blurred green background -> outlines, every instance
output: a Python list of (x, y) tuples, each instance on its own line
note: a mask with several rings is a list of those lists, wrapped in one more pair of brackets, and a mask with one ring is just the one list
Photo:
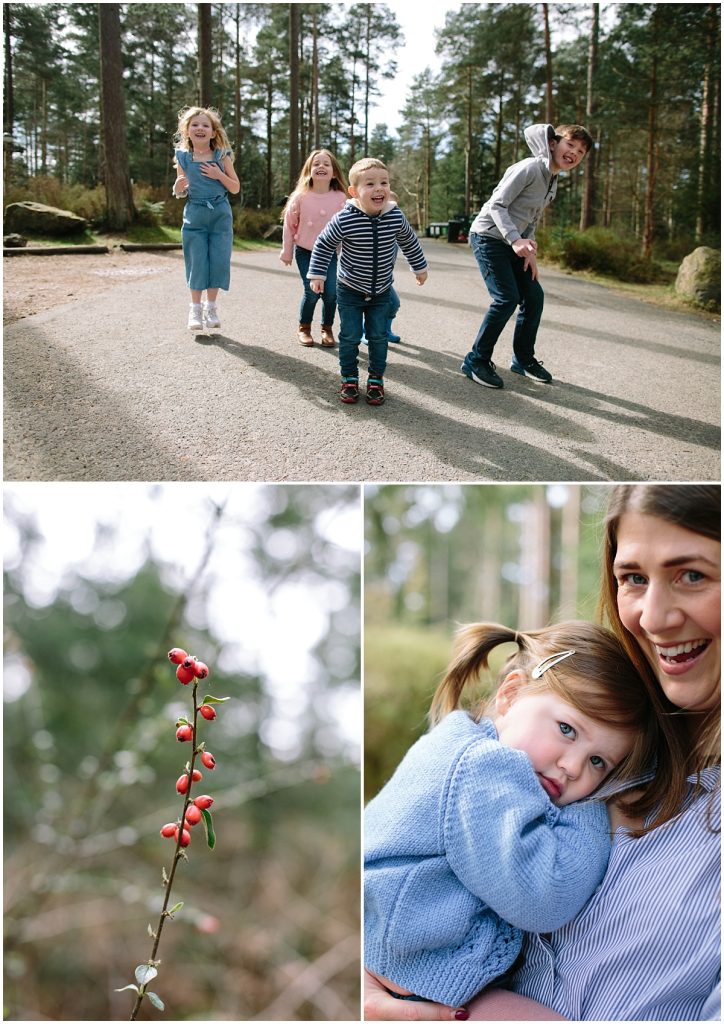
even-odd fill
[[(602, 517), (608, 491), (606, 485), (369, 485), (365, 487), (364, 625), (364, 689), (365, 701), (364, 800), (370, 799), (389, 778), (411, 744), (426, 730), (426, 717), (432, 696), (450, 659), (454, 632), (460, 624), (486, 620), (525, 630), (570, 618), (594, 619), (598, 594)], [(490, 660), (495, 668), (508, 652)], [(482, 694), (490, 684), (482, 679)]]
[(213, 795), (217, 847), (209, 851), (199, 825), (174, 881), (173, 900), (186, 904), (162, 933), (159, 975), (150, 986), (167, 1005), (161, 1014), (144, 1001), (139, 1019), (208, 1020), (359, 1020), (359, 830), (360, 786), (359, 586), (361, 519), (359, 488), (350, 486), (19, 484), (5, 487), (5, 725), (5, 1020), (121, 1020), (129, 1017), (134, 993), (112, 991), (133, 981), (133, 968), (147, 960), (163, 897), (162, 866), (170, 869), (174, 845), (158, 829), (181, 812), (175, 785), (190, 751), (175, 741), (175, 718), (190, 711), (191, 690), (178, 684), (165, 652), (178, 645), (207, 662), (212, 673), (198, 691), (231, 698), (200, 734), (218, 761), (196, 791)]

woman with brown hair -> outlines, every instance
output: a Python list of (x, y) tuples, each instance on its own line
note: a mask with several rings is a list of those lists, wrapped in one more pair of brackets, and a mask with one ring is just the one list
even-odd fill
[(610, 805), (612, 844), (609, 866), (600, 887), (571, 923), (547, 935), (527, 934), (517, 968), (506, 980), (507, 989), (487, 990), (462, 1009), (427, 1002), (398, 1002), (376, 978), (366, 980), (365, 1017), (370, 1020), (532, 1019), (609, 1020), (719, 1020), (720, 934), (719, 910), (720, 844), (718, 825), (720, 772), (720, 490), (719, 486), (627, 485), (612, 488), (606, 517), (601, 599), (602, 616), (621, 639), (656, 702), (660, 731), (656, 770), (632, 788), (625, 807)]

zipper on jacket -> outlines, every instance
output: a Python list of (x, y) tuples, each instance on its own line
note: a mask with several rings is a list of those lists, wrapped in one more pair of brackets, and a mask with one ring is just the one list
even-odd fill
[(371, 298), (374, 298), (376, 294), (376, 288), (378, 261), (378, 248), (379, 244), (378, 239), (378, 217), (370, 218), (372, 224), (373, 234), (373, 260), (372, 271), (371, 294)]

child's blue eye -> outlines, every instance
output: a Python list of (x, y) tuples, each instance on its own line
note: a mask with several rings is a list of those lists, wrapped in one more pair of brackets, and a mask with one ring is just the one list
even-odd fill
[(604, 759), (597, 755), (593, 755), (590, 760), (592, 764), (595, 768), (600, 769), (605, 768), (605, 763)]
[(575, 735), (575, 729), (567, 723), (563, 722), (559, 722), (559, 726), (560, 730), (564, 736), (570, 736)]

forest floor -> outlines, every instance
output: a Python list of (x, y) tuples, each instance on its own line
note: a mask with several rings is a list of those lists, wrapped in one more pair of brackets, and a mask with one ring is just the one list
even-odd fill
[[(431, 277), (420, 289), (401, 258), (395, 276), (403, 307), (395, 325), (404, 343), (390, 346), (386, 404), (380, 409), (339, 403), (337, 351), (298, 346), (294, 333), (301, 286), (295, 269), (281, 266), (276, 247), (233, 253), (231, 291), (221, 296), (222, 331), (193, 337), (185, 329), (187, 299), (180, 251), (4, 258), (5, 312), (5, 479), (504, 480), (720, 479), (719, 318), (665, 309), (547, 266), (541, 272), (547, 299), (536, 352), (554, 374), (554, 385), (543, 387), (509, 372), (511, 324), (506, 329), (493, 356), (506, 383), (502, 392), (479, 387), (458, 372), (487, 304), (487, 293), (468, 248), (425, 239)], [(362, 345), (359, 358), (364, 382), (367, 352)]]

